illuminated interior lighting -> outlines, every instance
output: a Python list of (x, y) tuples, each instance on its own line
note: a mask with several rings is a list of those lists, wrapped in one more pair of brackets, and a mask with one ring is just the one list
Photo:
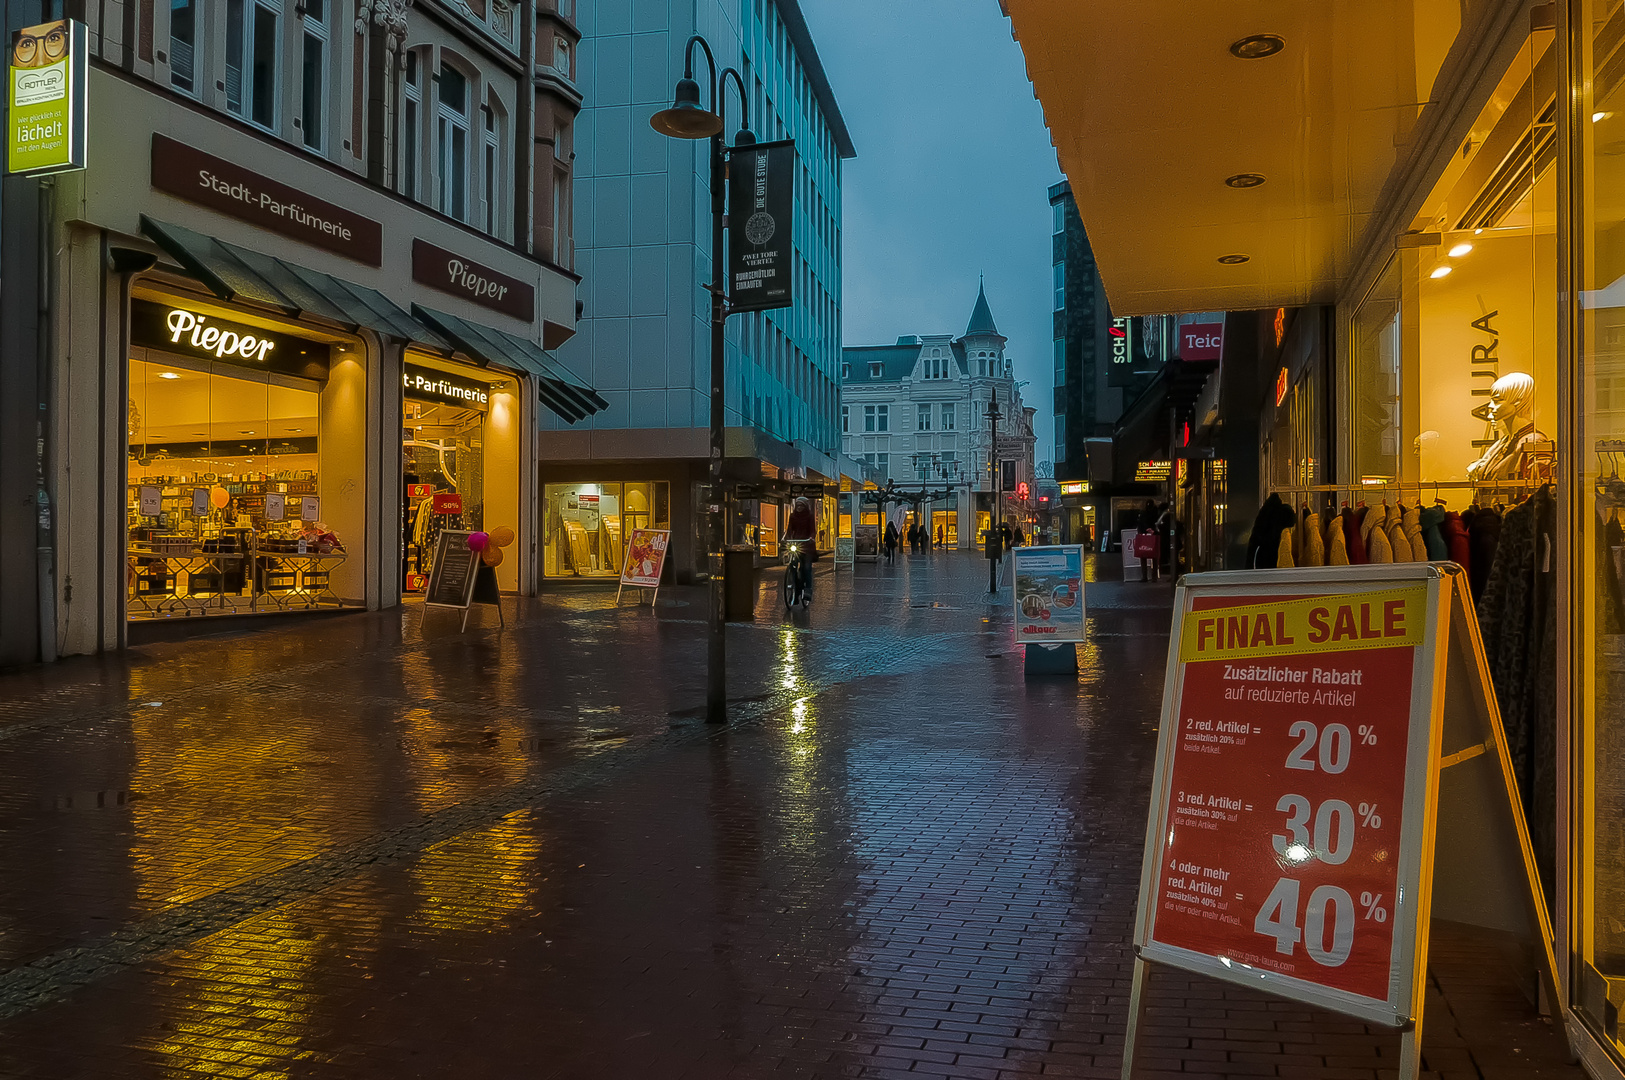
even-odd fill
[(180, 375), (177, 373), (168, 371), (159, 373), (159, 377), (163, 379), (170, 380), (179, 379)]
[(1434, 279), (1442, 278), (1448, 275), (1452, 272), (1452, 267), (1448, 266), (1439, 266), (1431, 272), (1430, 277)]
[(1462, 242), (1455, 245), (1449, 249), (1448, 254), (1451, 258), (1459, 258), (1464, 256), (1473, 250), (1473, 245), (1468, 242)]
[(1610, 116), (1611, 114), (1605, 111), (1597, 111), (1592, 114), (1591, 118), (1593, 122), (1598, 122)]

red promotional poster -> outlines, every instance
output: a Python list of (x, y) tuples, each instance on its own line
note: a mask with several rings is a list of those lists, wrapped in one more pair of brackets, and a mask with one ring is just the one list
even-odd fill
[(417, 484), (407, 484), (409, 498), (418, 498), (430, 496), (433, 492), (434, 484), (417, 483)]
[(669, 543), (670, 530), (646, 529), (633, 529), (630, 533), (621, 581), (623, 585), (631, 585), (649, 588), (658, 588)]
[(456, 493), (436, 493), (433, 497), (433, 513), (440, 515), (459, 515), (463, 511), (461, 495)]
[(1390, 998), (1395, 952), (1395, 905), (1400, 894), (1401, 844), (1411, 731), (1413, 672), (1426, 621), (1427, 589), (1410, 586), (1338, 595), (1198, 597), (1181, 622), (1177, 730), (1163, 747), (1171, 759), (1152, 814), (1160, 819), (1157, 878), (1150, 913), (1150, 941), (1382, 1003)]

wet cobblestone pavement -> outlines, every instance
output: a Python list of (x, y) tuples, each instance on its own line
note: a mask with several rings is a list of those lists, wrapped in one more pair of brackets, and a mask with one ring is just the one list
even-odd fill
[[(766, 588), (754, 622), (730, 627), (732, 725), (703, 724), (704, 593), (665, 589), (655, 610), (588, 588), (507, 605), (509, 630), (483, 612), (464, 636), (452, 616), (415, 607), (162, 645), (0, 678), (0, 1078), (333, 1077), (577, 1078), (1118, 1076), (1126, 1013), (1132, 924), (1171, 601), (1169, 586), (1100, 580), (1088, 587), (1091, 638), (1078, 681), (1025, 681), (1005, 605), (986, 602), (985, 563), (965, 552), (819, 575), (812, 611), (787, 617)], [(1270, 1076), (1354, 1080), (1392, 1075), (1398, 1037), (1242, 990), (1159, 972), (1142, 1052), (1143, 1076)], [(1430, 1076), (1575, 1077), (1555, 1028), (1527, 1006), (1492, 946), (1446, 926), (1438, 929), (1424, 1046)]]

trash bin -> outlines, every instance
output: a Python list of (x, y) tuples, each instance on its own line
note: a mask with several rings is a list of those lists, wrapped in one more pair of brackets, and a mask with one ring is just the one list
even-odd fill
[(758, 581), (755, 563), (756, 551), (752, 545), (729, 545), (724, 548), (725, 591), (724, 596), (724, 619), (731, 621), (744, 621), (753, 620), (758, 590)]

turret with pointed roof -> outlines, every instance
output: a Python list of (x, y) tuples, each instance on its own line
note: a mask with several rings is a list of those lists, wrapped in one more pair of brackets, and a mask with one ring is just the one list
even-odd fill
[(965, 333), (966, 337), (980, 334), (999, 335), (998, 331), (985, 295), (985, 289), (979, 281), (979, 293)]

